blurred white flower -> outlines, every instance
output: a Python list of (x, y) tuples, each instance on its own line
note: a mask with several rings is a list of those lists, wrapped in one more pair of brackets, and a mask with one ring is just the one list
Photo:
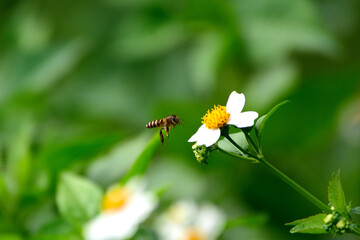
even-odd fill
[(119, 185), (116, 185), (109, 189), (103, 198), (102, 211), (98, 216), (87, 224), (84, 230), (84, 236), (86, 240), (117, 240), (130, 238), (135, 234), (140, 223), (147, 219), (150, 214), (155, 208), (157, 204), (157, 198), (151, 193), (145, 191), (144, 182), (139, 179), (131, 179), (128, 183), (123, 186)]
[(221, 211), (216, 206), (209, 204), (198, 206), (192, 201), (186, 200), (178, 202), (170, 207), (165, 214), (162, 215), (157, 222), (157, 230), (161, 240), (215, 240), (221, 234), (224, 229), (225, 217)]
[(216, 143), (219, 138), (221, 134), (221, 128), (228, 124), (240, 128), (250, 127), (254, 125), (254, 120), (258, 117), (258, 113), (253, 111), (241, 112), (245, 104), (245, 98), (244, 94), (240, 94), (234, 91), (230, 94), (226, 106), (214, 106), (214, 109), (208, 111), (202, 119), (203, 124), (198, 130), (187, 142), (197, 142), (198, 145), (204, 145), (208, 147)]

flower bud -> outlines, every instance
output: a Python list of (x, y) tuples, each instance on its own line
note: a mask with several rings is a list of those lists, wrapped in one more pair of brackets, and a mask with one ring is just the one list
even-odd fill
[(343, 219), (342, 219), (339, 221), (338, 222), (336, 225), (336, 226), (338, 229), (342, 229), (345, 228), (346, 224), (346, 221)]
[(213, 147), (207, 147), (204, 145), (198, 145), (196, 142), (192, 147), (196, 160), (200, 163), (207, 163), (206, 161), (209, 155), (209, 154), (213, 149)]
[(327, 224), (331, 223), (334, 219), (334, 215), (332, 214), (328, 214), (324, 219), (324, 223)]

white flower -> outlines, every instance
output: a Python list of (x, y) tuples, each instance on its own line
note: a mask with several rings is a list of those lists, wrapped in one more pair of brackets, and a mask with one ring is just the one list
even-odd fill
[(215, 206), (210, 204), (206, 204), (199, 207), (193, 201), (183, 200), (173, 205), (169, 209), (159, 220), (157, 229), (161, 240), (187, 240), (191, 239), (202, 240), (215, 240), (221, 233), (224, 230), (225, 218), (222, 212)]
[(111, 240), (126, 239), (132, 237), (136, 232), (139, 224), (145, 220), (155, 208), (157, 204), (157, 200), (153, 194), (145, 191), (143, 182), (138, 179), (132, 179), (124, 186), (117, 185), (109, 189), (109, 190), (105, 195), (103, 201), (102, 212), (97, 217), (87, 224), (84, 230), (84, 238), (87, 240)]
[(208, 111), (202, 119), (203, 124), (198, 130), (187, 142), (197, 142), (198, 145), (205, 145), (207, 148), (217, 142), (221, 134), (220, 128), (226, 125), (226, 124), (236, 126), (234, 127), (241, 128), (250, 127), (254, 125), (254, 120), (258, 117), (258, 113), (253, 111), (241, 112), (245, 104), (245, 98), (244, 94), (240, 94), (235, 91), (233, 91), (230, 95), (227, 102), (226, 107), (222, 106), (214, 106), (214, 109)]

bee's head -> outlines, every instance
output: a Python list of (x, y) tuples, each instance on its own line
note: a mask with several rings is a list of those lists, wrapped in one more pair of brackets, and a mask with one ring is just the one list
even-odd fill
[(174, 123), (179, 124), (180, 122), (180, 120), (178, 116), (176, 115), (171, 115), (171, 119)]

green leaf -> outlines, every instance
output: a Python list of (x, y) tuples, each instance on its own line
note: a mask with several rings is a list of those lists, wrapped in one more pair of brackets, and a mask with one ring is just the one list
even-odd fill
[(33, 175), (31, 160), (32, 157), (30, 149), (34, 130), (34, 125), (31, 117), (24, 114), (21, 119), (13, 121), (8, 127), (12, 130), (8, 137), (8, 143), (4, 142), (6, 155), (4, 155), (4, 161), (2, 161), (0, 182), (0, 204), (4, 201), (6, 208), (3, 210), (10, 212), (14, 211), (17, 208), (20, 201), (25, 192), (30, 190), (32, 186), (29, 186), (29, 180), (32, 173)]
[[(242, 158), (245, 160), (253, 162), (255, 162), (257, 161), (253, 159), (248, 157), (245, 157), (243, 153), (239, 150), (231, 143), (230, 143), (228, 139), (224, 138), (219, 141), (218, 142), (218, 147), (231, 154), (233, 154), (238, 155), (236, 156)], [(238, 133), (229, 134), (232, 139), (241, 147), (245, 150), (247, 150), (249, 146), (249, 145), (243, 132), (236, 132)]]
[(350, 210), (350, 214), (351, 213), (355, 214), (360, 215), (360, 206), (353, 208)]
[(126, 175), (126, 174), (139, 157), (142, 151), (152, 137), (152, 135), (148, 132), (142, 132), (144, 133), (125, 140), (114, 145), (107, 153), (98, 157), (93, 160), (85, 172), (85, 175), (90, 179), (104, 187), (104, 188), (110, 185), (119, 180), (119, 178)]
[(320, 220), (324, 221), (323, 220), (327, 215), (325, 213), (321, 213), (319, 214), (305, 218), (293, 221), (294, 222), (286, 223), (285, 225), (295, 226), (296, 225), (306, 222), (310, 220)]
[(296, 225), (289, 231), (292, 233), (299, 233), (318, 234), (323, 234), (327, 233), (325, 229), (324, 228), (324, 219), (327, 215), (322, 213), (307, 218), (294, 221), (295, 222), (288, 223), (285, 225)]
[[(241, 147), (246, 150), (247, 150), (249, 146), (245, 136), (243, 132), (236, 132), (238, 133), (229, 134), (232, 139)], [(225, 138), (224, 138), (219, 141), (218, 142), (218, 146), (226, 151), (237, 154), (242, 154), (238, 149)]]
[(121, 179), (120, 184), (124, 184), (131, 178), (136, 175), (143, 175), (146, 171), (150, 161), (154, 154), (157, 148), (160, 144), (159, 138), (157, 133), (150, 141), (148, 144), (137, 159), (125, 176)]
[(264, 127), (267, 121), (281, 106), (286, 105), (284, 104), (291, 102), (288, 100), (286, 100), (282, 102), (273, 107), (267, 114), (262, 116), (259, 118), (258, 119), (255, 124), (255, 130), (258, 140), (261, 146), (261, 140)]
[(45, 235), (43, 236), (50, 235), (66, 235), (76, 230), (70, 223), (60, 216), (57, 216), (57, 217), (49, 221), (40, 228), (37, 232), (38, 235)]
[(71, 173), (63, 173), (61, 176), (57, 191), (56, 198), (57, 205), (62, 216), (75, 226), (80, 226), (88, 221), (97, 215), (100, 210), (101, 203), (102, 197), (102, 192), (100, 188), (93, 183), (81, 177)]
[(337, 173), (333, 173), (331, 179), (329, 183), (328, 192), (328, 196), (329, 202), (335, 209), (337, 211), (341, 214), (347, 216), (348, 214), (345, 198), (345, 197), (342, 186), (340, 180), (340, 169)]
[(160, 198), (167, 192), (171, 189), (172, 185), (169, 183), (170, 184), (166, 184), (156, 189), (155, 190), (154, 192), (157, 197)]
[(353, 208), (350, 210), (351, 217), (356, 223), (360, 224), (360, 206)]

